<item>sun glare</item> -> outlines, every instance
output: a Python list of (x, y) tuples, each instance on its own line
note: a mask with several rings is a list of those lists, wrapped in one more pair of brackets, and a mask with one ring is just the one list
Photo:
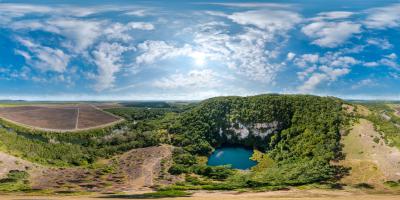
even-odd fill
[(204, 53), (200, 52), (194, 52), (191, 56), (193, 59), (195, 63), (195, 64), (200, 66), (205, 64), (206, 62), (206, 57)]

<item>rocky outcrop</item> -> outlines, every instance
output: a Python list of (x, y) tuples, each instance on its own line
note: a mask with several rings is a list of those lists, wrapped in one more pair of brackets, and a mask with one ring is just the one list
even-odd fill
[(231, 123), (229, 128), (228, 129), (224, 131), (225, 130), (220, 129), (220, 134), (222, 137), (222, 134), (226, 134), (227, 138), (229, 139), (232, 137), (236, 137), (240, 139), (245, 139), (249, 137), (250, 135), (264, 139), (265, 138), (269, 135), (275, 133), (281, 129), (281, 123), (277, 121), (273, 121), (269, 123), (263, 123), (245, 124), (238, 121), (239, 122), (233, 123)]

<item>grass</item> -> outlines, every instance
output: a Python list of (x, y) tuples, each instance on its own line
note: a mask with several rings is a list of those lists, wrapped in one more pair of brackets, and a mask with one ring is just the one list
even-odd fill
[(395, 182), (397, 181), (387, 181), (383, 184), (386, 186), (390, 188), (400, 188), (400, 179), (399, 181)]
[(13, 170), (8, 173), (6, 178), (0, 179), (0, 191), (5, 192), (12, 192), (28, 190), (30, 189), (29, 182), (27, 179), (29, 178), (29, 174), (28, 173), (24, 171)]
[(23, 181), (19, 181), (17, 182), (10, 182), (0, 183), (0, 191), (3, 192), (12, 192), (25, 191), (30, 189), (30, 185)]
[[(364, 131), (369, 131), (365, 129), (369, 122), (364, 119), (360, 119), (359, 124), (355, 124), (352, 130), (347, 135), (342, 137), (342, 144), (344, 145), (343, 152), (346, 156), (346, 159), (340, 162), (340, 164), (346, 167), (350, 167), (351, 171), (349, 176), (345, 176), (340, 182), (344, 184), (351, 185), (357, 185), (362, 183), (371, 184), (377, 187), (382, 187), (382, 180), (384, 176), (380, 170), (378, 169), (378, 165), (370, 160), (369, 150), (364, 146), (361, 139), (360, 134), (364, 134)], [(370, 132), (375, 131), (373, 130), (369, 130)], [(370, 128), (373, 129), (373, 127)]]

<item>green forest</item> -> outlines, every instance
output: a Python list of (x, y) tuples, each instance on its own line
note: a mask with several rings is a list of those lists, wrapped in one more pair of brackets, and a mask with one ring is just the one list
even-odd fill
[[(1, 120), (0, 135), (0, 149), (9, 153), (40, 164), (52, 166), (67, 167), (78, 166), (89, 167), (99, 159), (106, 158), (137, 148), (167, 144), (173, 145), (175, 149), (173, 153), (173, 164), (168, 171), (173, 175), (186, 174), (186, 182), (172, 186), (178, 188), (227, 189), (259, 187), (268, 187), (298, 185), (313, 183), (332, 183), (346, 173), (346, 169), (331, 163), (333, 161), (341, 159), (340, 130), (347, 122), (346, 116), (342, 110), (343, 101), (333, 97), (322, 97), (307, 95), (280, 95), (270, 94), (247, 97), (216, 97), (196, 103), (174, 105), (157, 102), (151, 103), (129, 104), (125, 107), (106, 109), (106, 111), (125, 118), (125, 122), (106, 128), (70, 133), (55, 133), (30, 130)], [(224, 145), (236, 145), (256, 149), (259, 154), (256, 159), (259, 164), (251, 170), (245, 173), (226, 166), (211, 167), (205, 164), (204, 158), (210, 155), (214, 149)], [(236, 130), (247, 130), (246, 136), (240, 135)]]

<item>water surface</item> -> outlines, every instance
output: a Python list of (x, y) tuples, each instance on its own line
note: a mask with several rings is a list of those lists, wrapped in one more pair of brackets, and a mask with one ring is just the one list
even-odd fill
[(231, 165), (233, 167), (231, 168), (240, 169), (248, 169), (252, 167), (258, 163), (250, 159), (253, 153), (253, 150), (244, 148), (242, 147), (222, 147), (217, 149), (216, 149), (209, 158), (207, 164), (211, 166), (227, 165)]

